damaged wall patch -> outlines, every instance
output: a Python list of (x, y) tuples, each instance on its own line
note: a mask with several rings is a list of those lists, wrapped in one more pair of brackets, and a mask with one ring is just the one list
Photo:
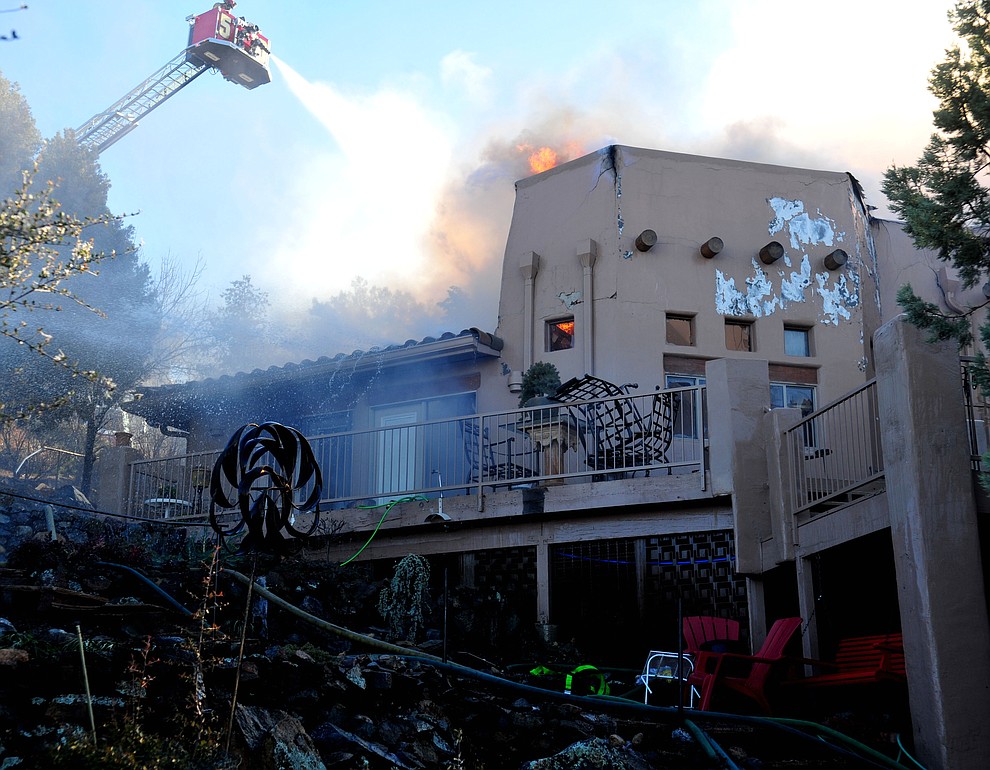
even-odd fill
[(813, 218), (806, 212), (803, 201), (774, 197), (766, 200), (774, 215), (769, 224), (768, 231), (770, 235), (775, 235), (787, 227), (791, 247), (798, 250), (802, 245), (815, 245), (822, 244), (830, 246), (843, 240), (844, 233), (835, 233), (835, 222), (819, 213), (818, 218)]
[[(818, 211), (816, 216), (810, 216), (802, 200), (773, 197), (765, 199), (773, 215), (768, 224), (768, 233), (773, 236), (786, 230), (793, 257), (785, 252), (783, 262), (787, 269), (779, 271), (772, 277), (756, 259), (752, 259), (752, 274), (745, 279), (745, 290), (738, 288), (735, 280), (716, 269), (715, 294), (716, 311), (721, 315), (763, 317), (786, 308), (788, 303), (805, 302), (816, 293), (822, 300), (822, 310), (818, 322), (837, 326), (841, 319), (850, 320), (852, 308), (859, 306), (860, 281), (857, 270), (847, 268), (838, 277), (829, 272), (813, 273), (806, 247), (822, 245), (829, 247), (844, 240), (845, 233), (836, 230), (835, 221)], [(800, 265), (794, 269), (799, 253)]]

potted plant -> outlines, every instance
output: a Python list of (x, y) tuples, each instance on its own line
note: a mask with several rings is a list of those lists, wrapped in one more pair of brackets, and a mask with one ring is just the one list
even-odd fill
[[(519, 405), (524, 407), (553, 402), (552, 396), (561, 385), (560, 375), (554, 364), (540, 361), (531, 365), (522, 376), (522, 388), (519, 394)], [(552, 418), (554, 411), (545, 410), (533, 415), (533, 419), (541, 419)]]

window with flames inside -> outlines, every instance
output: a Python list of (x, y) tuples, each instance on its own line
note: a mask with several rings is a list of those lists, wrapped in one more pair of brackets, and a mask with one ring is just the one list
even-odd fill
[(546, 336), (547, 350), (551, 352), (570, 349), (574, 347), (574, 339), (575, 325), (573, 317), (568, 317), (547, 322), (546, 331)]

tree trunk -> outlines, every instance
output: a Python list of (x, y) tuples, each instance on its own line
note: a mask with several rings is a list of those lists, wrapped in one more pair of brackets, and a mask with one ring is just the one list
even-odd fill
[(84, 456), (80, 486), (81, 491), (89, 498), (92, 492), (94, 467), (95, 463), (96, 441), (100, 429), (104, 424), (111, 406), (95, 403), (90, 410), (89, 414), (85, 415), (86, 423), (86, 430), (84, 444), (82, 450)]
[(80, 484), (81, 490), (87, 498), (91, 496), (95, 455), (95, 444), (98, 431), (98, 420), (95, 415), (96, 409), (86, 419), (86, 430), (83, 448), (83, 463)]

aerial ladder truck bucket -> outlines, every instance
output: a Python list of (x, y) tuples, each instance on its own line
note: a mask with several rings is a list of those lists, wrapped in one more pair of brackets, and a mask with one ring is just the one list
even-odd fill
[(230, 12), (235, 3), (227, 1), (201, 14), (186, 18), (190, 25), (188, 44), (179, 54), (112, 105), (75, 130), (76, 141), (82, 146), (99, 154), (135, 128), (140, 120), (208, 69), (218, 70), (225, 79), (249, 89), (271, 82), (269, 65), (270, 43), (257, 26)]

